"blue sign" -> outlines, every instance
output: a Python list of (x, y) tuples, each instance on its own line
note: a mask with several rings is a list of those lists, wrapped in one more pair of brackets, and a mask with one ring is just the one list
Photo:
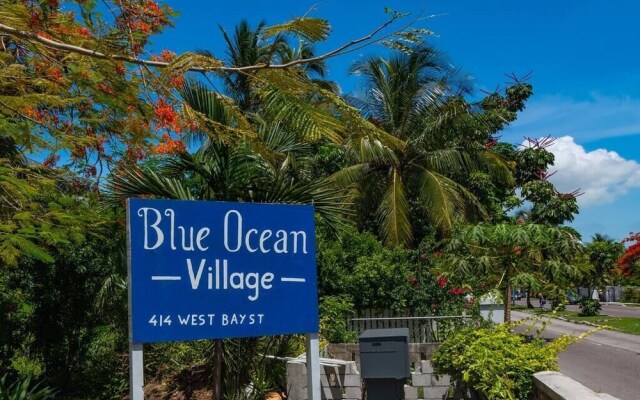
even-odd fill
[(318, 332), (319, 324), (315, 254), (314, 215), (313, 206), (269, 204), (132, 199), (128, 203), (130, 319), (132, 342), (137, 343)]

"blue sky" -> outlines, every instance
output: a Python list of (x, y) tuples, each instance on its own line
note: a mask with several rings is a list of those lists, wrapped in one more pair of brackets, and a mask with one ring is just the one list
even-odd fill
[[(640, 33), (637, 17), (640, 13), (640, 2), (632, 0), (600, 1), (593, 0), (483, 1), (459, 0), (401, 1), (359, 0), (355, 1), (337, 0), (305, 1), (281, 0), (245, 0), (241, 2), (175, 1), (167, 2), (180, 13), (175, 27), (155, 40), (154, 48), (165, 48), (180, 52), (197, 49), (208, 49), (221, 57), (225, 52), (217, 25), (221, 24), (229, 30), (243, 17), (255, 24), (262, 19), (274, 24), (308, 12), (313, 16), (328, 19), (334, 29), (329, 41), (318, 46), (319, 51), (331, 49), (351, 39), (365, 35), (386, 19), (385, 7), (426, 17), (417, 25), (434, 31), (433, 44), (446, 53), (453, 64), (473, 76), (477, 88), (491, 90), (507, 81), (505, 74), (514, 73), (521, 76), (530, 72), (535, 94), (517, 122), (503, 133), (502, 139), (519, 144), (525, 136), (539, 137), (549, 135), (559, 138), (551, 149), (556, 155), (558, 172), (553, 179), (560, 189), (567, 192), (579, 188), (586, 193), (580, 197), (581, 211), (573, 224), (587, 239), (596, 232), (604, 233), (620, 240), (629, 232), (640, 230), (640, 214), (636, 212), (640, 197), (640, 56), (636, 43)], [(329, 77), (338, 82), (345, 92), (357, 90), (358, 78), (347, 75), (349, 66), (364, 55), (384, 51), (379, 47), (371, 47), (331, 60)]]

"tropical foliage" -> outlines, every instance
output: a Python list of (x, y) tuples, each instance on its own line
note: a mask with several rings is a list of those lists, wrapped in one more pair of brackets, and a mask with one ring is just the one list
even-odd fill
[(584, 259), (591, 267), (587, 274), (585, 274), (582, 281), (590, 288), (589, 292), (591, 293), (593, 287), (601, 287), (607, 284), (613, 284), (619, 274), (617, 270), (617, 262), (623, 254), (625, 249), (623, 244), (601, 235), (597, 235), (592, 238), (592, 241), (585, 246)]
[(586, 298), (582, 298), (579, 304), (580, 311), (579, 316), (595, 316), (599, 315), (601, 309), (601, 305), (599, 301), (594, 299)]
[(422, 240), (424, 225), (432, 225), (444, 234), (450, 233), (456, 221), (476, 221), (488, 219), (491, 212), (480, 201), (480, 191), (474, 192), (473, 186), (481, 187), (480, 180), (488, 186), (513, 187), (515, 183), (510, 170), (509, 161), (491, 149), (495, 141), (494, 135), (515, 118), (516, 112), (522, 110), (524, 102), (532, 92), (528, 84), (516, 83), (505, 90), (504, 95), (492, 94), (476, 104), (470, 104), (463, 98), (467, 90), (464, 80), (457, 79), (458, 71), (451, 68), (437, 51), (429, 47), (417, 47), (406, 53), (400, 53), (388, 58), (373, 57), (354, 66), (353, 72), (365, 78), (368, 87), (364, 95), (350, 99), (371, 122), (397, 140), (399, 146), (391, 148), (380, 142), (361, 141), (351, 142), (345, 150), (353, 164), (331, 176), (340, 189), (349, 189), (357, 207), (357, 221), (361, 226), (378, 230), (383, 241), (389, 245), (409, 245)]
[(556, 292), (563, 293), (581, 273), (580, 269), (572, 263), (581, 250), (581, 245), (569, 230), (552, 226), (528, 223), (516, 224), (502, 223), (495, 225), (477, 225), (455, 232), (445, 249), (440, 263), (443, 274), (466, 284), (478, 282), (485, 286), (485, 290), (497, 288), (504, 294), (505, 314), (505, 321), (510, 323), (510, 291), (512, 286), (530, 286), (538, 290), (544, 289), (548, 293)]
[(6, 382), (6, 376), (0, 378), (0, 399), (5, 400), (20, 400), (24, 399), (37, 400), (47, 400), (55, 398), (55, 392), (53, 389), (46, 387), (40, 387), (40, 384), (32, 385), (30, 377), (15, 382), (7, 387)]
[(473, 398), (484, 399), (534, 399), (533, 373), (543, 371), (555, 371), (559, 369), (557, 359), (558, 354), (577, 341), (590, 333), (583, 334), (579, 336), (563, 335), (547, 344), (541, 339), (526, 341), (524, 335), (514, 334), (510, 331), (524, 322), (512, 324), (502, 324), (487, 328), (468, 328), (460, 331), (443, 342), (433, 355), (432, 363), (437, 375), (449, 375), (455, 383), (458, 393), (472, 392)]

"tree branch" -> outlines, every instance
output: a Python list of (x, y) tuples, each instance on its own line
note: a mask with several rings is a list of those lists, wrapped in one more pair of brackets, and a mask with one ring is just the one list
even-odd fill
[[(14, 28), (4, 24), (0, 24), (0, 32), (27, 40), (33, 42), (37, 42), (56, 50), (83, 55), (95, 58), (107, 60), (122, 61), (134, 64), (161, 68), (165, 68), (169, 66), (168, 62), (148, 60), (119, 54), (108, 54), (78, 46), (73, 45), (46, 38), (35, 33)], [(264, 69), (283, 69), (298, 65), (316, 62), (339, 55), (348, 49), (356, 45), (370, 40), (381, 31), (396, 21), (401, 16), (394, 14), (391, 18), (367, 35), (360, 38), (350, 41), (335, 49), (318, 56), (295, 60), (281, 64), (272, 64), (262, 63), (248, 66), (238, 67), (193, 67), (187, 71), (200, 72), (210, 72), (214, 71), (231, 72), (246, 72)]]

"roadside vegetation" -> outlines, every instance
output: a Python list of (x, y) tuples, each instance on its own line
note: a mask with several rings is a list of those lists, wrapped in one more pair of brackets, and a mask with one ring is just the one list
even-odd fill
[(558, 310), (557, 311), (549, 310), (540, 311), (539, 309), (529, 310), (531, 309), (520, 308), (521, 311), (526, 311), (536, 315), (547, 317), (564, 319), (571, 322), (586, 323), (597, 327), (601, 327), (605, 329), (611, 329), (630, 334), (640, 334), (640, 318), (630, 317), (624, 317), (610, 316), (605, 314), (583, 315), (580, 311)]

